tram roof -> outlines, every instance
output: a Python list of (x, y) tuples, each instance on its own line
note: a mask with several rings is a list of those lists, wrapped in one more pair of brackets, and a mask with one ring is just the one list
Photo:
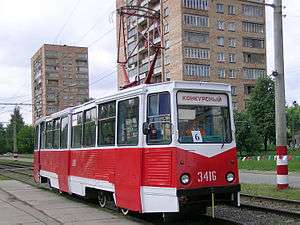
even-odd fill
[(172, 81), (168, 82), (149, 84), (144, 84), (134, 87), (118, 91), (115, 93), (104, 96), (95, 100), (90, 101), (80, 105), (68, 108), (45, 117), (43, 117), (37, 120), (36, 123), (37, 124), (43, 121), (47, 121), (63, 116), (73, 113), (81, 112), (81, 111), (95, 107), (98, 104), (105, 102), (127, 98), (143, 93), (152, 92), (158, 92), (176, 90), (180, 90), (199, 91), (199, 90), (207, 92), (231, 92), (231, 87), (229, 84), (208, 82), (183, 81)]

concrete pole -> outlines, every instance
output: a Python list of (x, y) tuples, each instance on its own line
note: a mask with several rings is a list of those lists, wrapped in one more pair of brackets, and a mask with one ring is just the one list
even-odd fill
[(14, 158), (17, 157), (17, 141), (16, 132), (17, 134), (16, 129), (16, 116), (13, 122), (13, 156)]
[(275, 79), (275, 106), (276, 128), (276, 140), (277, 162), (277, 185), (278, 189), (284, 189), (288, 188), (288, 166), (287, 143), (287, 131), (286, 124), (285, 101), (285, 91), (284, 68), (283, 38), (282, 13), (282, 0), (274, 0), (274, 37), (275, 59), (275, 73), (274, 71)]

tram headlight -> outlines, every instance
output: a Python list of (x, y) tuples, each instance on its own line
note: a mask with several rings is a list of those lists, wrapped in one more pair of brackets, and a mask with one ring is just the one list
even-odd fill
[(234, 173), (232, 172), (230, 172), (226, 174), (226, 178), (227, 182), (232, 183), (234, 181), (235, 177)]
[(187, 185), (190, 181), (190, 175), (186, 173), (184, 174), (182, 174), (180, 178), (181, 183), (185, 185)]

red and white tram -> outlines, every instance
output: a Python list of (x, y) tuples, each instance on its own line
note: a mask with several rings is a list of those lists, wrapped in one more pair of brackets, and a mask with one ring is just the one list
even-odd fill
[(108, 199), (114, 200), (115, 205), (120, 208), (141, 213), (164, 212), (178, 212), (186, 207), (194, 205), (204, 208), (210, 204), (213, 195), (216, 202), (226, 202), (239, 204), (239, 195), (240, 187), (239, 183), (233, 115), (231, 100), (230, 86), (223, 84), (191, 82), (169, 82), (156, 84), (144, 85), (123, 90), (116, 94), (101, 98), (76, 107), (70, 108), (39, 120), (36, 124), (36, 147), (34, 157), (34, 177), (36, 182), (47, 183), (63, 192), (86, 196), (92, 193), (97, 194), (100, 205), (104, 207)]

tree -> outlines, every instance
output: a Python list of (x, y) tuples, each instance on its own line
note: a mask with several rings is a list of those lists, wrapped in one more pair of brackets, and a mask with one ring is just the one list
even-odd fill
[(13, 138), (14, 126), (16, 126), (16, 135), (24, 126), (24, 121), (20, 112), (19, 106), (14, 109), (13, 115), (12, 113), (11, 116), (10, 122), (7, 127), (7, 138), (8, 146), (7, 146), (10, 151), (13, 149)]
[(245, 153), (247, 154), (245, 155), (251, 155), (255, 152), (257, 151), (261, 151), (262, 145), (262, 140), (257, 131), (257, 128), (252, 125), (251, 122), (249, 115), (248, 116), (246, 112), (239, 112), (241, 113), (236, 112), (235, 114), (236, 134), (236, 140), (238, 151), (239, 151), (241, 156)]
[(7, 137), (6, 130), (3, 125), (4, 124), (0, 123), (0, 154), (6, 153), (7, 151)]
[(21, 128), (17, 135), (17, 143), (18, 153), (33, 153), (34, 147), (34, 128), (31, 126), (25, 125), (25, 126)]
[(246, 111), (249, 115), (251, 120), (251, 124), (257, 129), (257, 133), (262, 137), (264, 146), (264, 150), (267, 151), (268, 143), (275, 143), (275, 86), (274, 82), (271, 78), (267, 76), (263, 76), (257, 80), (257, 83), (250, 96), (250, 100), (248, 103)]
[(293, 106), (289, 107), (287, 107), (287, 117), (288, 135), (289, 143), (295, 144), (294, 139), (294, 135), (300, 131), (300, 109), (299, 105), (295, 102), (294, 101)]

